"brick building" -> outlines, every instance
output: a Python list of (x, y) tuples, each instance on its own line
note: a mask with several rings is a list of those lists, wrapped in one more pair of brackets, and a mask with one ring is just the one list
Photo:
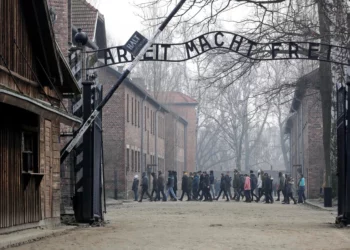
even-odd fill
[[(131, 188), (133, 179), (136, 174), (140, 176), (142, 172), (150, 173), (160, 170), (167, 175), (167, 170), (175, 170), (179, 173), (184, 170), (184, 138), (187, 122), (182, 118), (170, 111), (161, 104), (156, 101), (147, 91), (141, 79), (136, 79), (131, 80), (127, 78), (114, 94), (103, 110), (103, 142), (104, 148), (106, 196), (116, 198), (128, 198), (132, 197), (132, 193)], [(104, 94), (106, 94), (121, 75), (119, 71), (111, 67), (107, 67), (99, 70), (100, 81), (104, 89)]]
[(62, 107), (62, 101), (64, 94), (80, 94), (79, 88), (67, 65), (63, 56), (55, 41), (49, 9), (46, 0), (27, 1), (13, 0), (2, 0), (0, 6), (0, 13), (8, 13), (0, 16), (0, 29), (10, 40), (0, 35), (0, 107), (2, 118), (0, 125), (0, 233), (41, 226), (60, 224), (60, 123), (72, 126), (79, 126), (81, 120), (65, 111)]
[(299, 171), (303, 172), (306, 179), (306, 193), (309, 198), (318, 198), (323, 181), (324, 168), (325, 170), (323, 143), (322, 113), (320, 97), (318, 86), (318, 69), (317, 69), (299, 79), (297, 83), (295, 92), (290, 111), (290, 114), (286, 124), (286, 133), (290, 135), (290, 165), (289, 170), (296, 181), (297, 179), (297, 172)]
[(196, 161), (197, 139), (197, 115), (196, 106), (199, 104), (196, 100), (180, 92), (162, 92), (157, 94), (157, 100), (160, 102), (170, 110), (177, 114), (186, 120), (188, 123), (186, 131), (185, 140), (186, 153), (185, 156), (185, 170), (193, 173), (196, 169)]

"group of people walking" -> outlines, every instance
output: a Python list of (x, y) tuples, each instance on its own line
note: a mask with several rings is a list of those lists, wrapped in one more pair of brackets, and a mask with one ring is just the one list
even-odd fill
[[(240, 173), (238, 170), (234, 170), (233, 179), (229, 174), (229, 172), (221, 174), (220, 184), (218, 184), (213, 172), (200, 171), (193, 173), (184, 172), (181, 185), (182, 193), (179, 199), (181, 202), (186, 195), (188, 201), (208, 201), (219, 200), (222, 194), (226, 201), (234, 200), (238, 202), (242, 199), (246, 202), (253, 202), (255, 197), (255, 202), (273, 203), (273, 189), (274, 185), (273, 181), (273, 177), (259, 170), (257, 175), (251, 170), (249, 175)], [(177, 173), (174, 171), (168, 171), (168, 179), (166, 183), (163, 173), (160, 170), (157, 177), (156, 173), (151, 173), (152, 177), (152, 190), (150, 195), (149, 190), (149, 180), (145, 172), (142, 174), (141, 187), (141, 196), (138, 201), (138, 194), (139, 180), (137, 175), (135, 176), (132, 188), (135, 196), (135, 201), (142, 202), (145, 193), (151, 201), (167, 201), (169, 199), (173, 201), (177, 201)], [(279, 179), (277, 185), (277, 201), (282, 201), (283, 204), (290, 204), (290, 199), (296, 204), (297, 202), (294, 197), (295, 193), (295, 184), (292, 177), (279, 172)], [(305, 179), (303, 175), (300, 175), (298, 186), (298, 203), (305, 203)], [(231, 187), (233, 187), (234, 194), (232, 196)], [(281, 192), (283, 195), (283, 200), (281, 200)], [(220, 191), (216, 190), (219, 187)]]

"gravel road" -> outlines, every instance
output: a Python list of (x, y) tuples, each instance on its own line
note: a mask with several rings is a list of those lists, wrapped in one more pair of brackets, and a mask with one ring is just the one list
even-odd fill
[(105, 227), (83, 228), (72, 231), (67, 234), (46, 239), (12, 249), (23, 250), (42, 250), (50, 249), (54, 250), (87, 249), (150, 249), (154, 250), (161, 249), (237, 249), (241, 250), (266, 249), (311, 249), (324, 250), (350, 249), (350, 231), (346, 229), (338, 229), (334, 225), (335, 214), (326, 211), (316, 210), (303, 205), (283, 205), (278, 203), (272, 204), (233, 202), (160, 202), (126, 203), (122, 205), (110, 207), (106, 218), (109, 222)]

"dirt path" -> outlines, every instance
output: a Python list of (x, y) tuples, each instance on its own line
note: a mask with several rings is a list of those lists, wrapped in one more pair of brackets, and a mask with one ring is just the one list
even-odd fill
[(51, 249), (55, 250), (84, 249), (170, 249), (237, 249), (241, 250), (266, 249), (314, 249), (321, 250), (350, 249), (350, 231), (346, 229), (338, 229), (333, 225), (334, 217), (330, 212), (321, 211), (298, 205), (266, 204), (251, 204), (219, 201), (210, 203), (204, 202), (179, 202), (153, 203), (147, 202), (126, 204), (111, 208), (106, 218), (111, 222), (105, 227), (80, 229), (69, 234), (43, 240), (13, 249), (21, 250), (28, 249), (32, 250)]

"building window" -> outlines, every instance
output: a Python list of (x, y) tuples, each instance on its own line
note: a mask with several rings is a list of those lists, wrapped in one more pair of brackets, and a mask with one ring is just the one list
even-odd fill
[(36, 155), (37, 149), (36, 150), (37, 144), (37, 140), (36, 135), (38, 134), (31, 132), (23, 132), (22, 135), (22, 171), (25, 172), (38, 172)]
[(150, 127), (150, 131), (152, 135), (153, 131), (153, 125), (152, 114), (152, 110), (150, 111), (151, 115), (151, 120), (150, 123), (151, 121)]
[(135, 159), (135, 172), (137, 172), (138, 161), (137, 154), (139, 152), (135, 151), (134, 155)]
[(129, 96), (127, 93), (127, 101), (126, 105), (127, 107), (126, 106), (127, 112), (127, 122), (129, 122)]
[(144, 123), (145, 131), (147, 131), (147, 123), (146, 116), (146, 112), (147, 110), (145, 105), (144, 110)]
[(134, 113), (133, 115), (134, 111), (134, 105), (133, 96), (131, 99), (132, 108), (131, 106), (132, 113), (131, 111), (132, 124), (134, 124), (134, 118), (133, 120), (134, 116)]
[(139, 158), (138, 163), (138, 172), (142, 172), (140, 170), (141, 162), (140, 164), (141, 160), (140, 155), (141, 157), (140, 152), (138, 152), (138, 160)]
[(153, 133), (155, 136), (156, 132), (156, 112), (153, 112)]
[(130, 152), (129, 151), (131, 150), (127, 149), (126, 152), (126, 170), (129, 171), (130, 169), (130, 164), (129, 166), (130, 162)]
[(132, 160), (131, 165), (131, 170), (133, 173), (134, 169), (134, 150), (131, 150), (131, 162)]
[(137, 101), (135, 97), (135, 126), (137, 126)]
[(138, 100), (138, 126), (140, 129), (140, 103)]

